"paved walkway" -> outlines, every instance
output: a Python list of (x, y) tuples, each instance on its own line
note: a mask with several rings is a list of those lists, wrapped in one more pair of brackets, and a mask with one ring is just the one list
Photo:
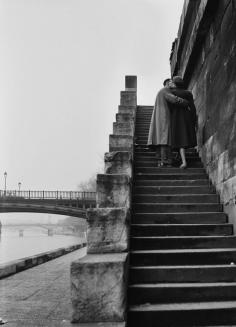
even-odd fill
[(42, 327), (78, 326), (78, 324), (70, 324), (71, 313), (70, 290), (70, 265), (71, 261), (78, 259), (86, 254), (86, 247), (46, 263), (27, 270), (4, 279), (0, 280), (0, 317), (8, 321), (6, 327)]

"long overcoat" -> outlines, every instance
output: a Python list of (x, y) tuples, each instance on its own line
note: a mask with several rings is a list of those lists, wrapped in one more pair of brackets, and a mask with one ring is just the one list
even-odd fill
[(171, 144), (172, 148), (176, 149), (181, 148), (189, 148), (197, 146), (196, 133), (196, 122), (197, 118), (195, 105), (194, 104), (193, 97), (191, 92), (187, 90), (179, 88), (174, 88), (176, 89), (172, 89), (172, 93), (181, 98), (186, 99), (189, 103), (188, 109), (182, 107), (178, 107), (173, 104), (169, 104), (171, 120)]
[(171, 89), (167, 88), (162, 88), (157, 94), (153, 111), (149, 131), (148, 141), (147, 144), (150, 145), (171, 145), (171, 124), (170, 109), (168, 103), (171, 103), (177, 107), (181, 106), (185, 108), (189, 105), (187, 101), (176, 96), (171, 93)]

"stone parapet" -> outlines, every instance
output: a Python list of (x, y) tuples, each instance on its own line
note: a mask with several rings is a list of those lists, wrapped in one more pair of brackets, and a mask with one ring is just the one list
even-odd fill
[(97, 203), (98, 207), (124, 207), (129, 208), (131, 204), (130, 199), (131, 195), (130, 193), (131, 189), (131, 185), (130, 176), (123, 174), (97, 174)]
[(113, 125), (113, 134), (116, 135), (124, 135), (133, 136), (134, 134), (134, 123), (132, 122), (128, 122), (122, 123), (118, 122), (114, 122)]
[(131, 115), (135, 116), (136, 110), (136, 106), (123, 106), (119, 105), (118, 109), (118, 113), (121, 114), (133, 114)]
[(80, 260), (72, 262), (71, 269), (72, 308), (72, 322), (79, 322), (83, 323), (94, 322), (124, 322), (126, 319), (126, 290), (128, 271), (128, 253), (114, 253), (110, 254), (88, 255)]
[(121, 91), (120, 96), (120, 105), (127, 106), (136, 106), (137, 104), (137, 95), (136, 91)]
[(114, 151), (116, 152), (111, 152), (105, 153), (104, 159), (105, 165), (105, 174), (122, 174), (122, 173), (127, 175), (132, 178), (132, 153), (129, 151)]
[(133, 113), (132, 112), (130, 113), (120, 113), (116, 114), (116, 122), (123, 123), (132, 122), (134, 125), (134, 121), (135, 117)]
[(110, 152), (117, 151), (128, 151), (132, 152), (133, 150), (134, 137), (133, 136), (125, 135), (110, 135), (109, 138), (109, 150)]
[(132, 76), (132, 75), (130, 76), (126, 76), (125, 79), (125, 90), (128, 91), (137, 91), (137, 76)]
[(97, 208), (87, 210), (88, 232), (87, 230), (88, 254), (85, 258), (72, 262), (71, 269), (72, 305), (73, 310), (72, 319), (73, 322), (79, 322), (81, 326), (94, 326), (125, 327), (126, 321), (127, 282), (128, 268), (129, 232), (130, 222), (131, 192), (132, 165), (135, 119), (136, 115), (137, 97), (136, 91), (137, 87), (137, 80), (136, 76), (126, 76), (126, 91), (122, 91), (120, 100), (119, 111), (116, 115), (116, 122), (113, 123), (113, 134), (109, 136), (109, 152), (105, 154), (104, 160), (105, 164), (104, 170), (105, 174), (97, 174), (97, 185), (96, 198)]
[(87, 212), (87, 217), (88, 227), (87, 238), (88, 254), (97, 253), (123, 252), (128, 251), (129, 230), (130, 220), (130, 210), (126, 208), (98, 208), (94, 209), (89, 209)]

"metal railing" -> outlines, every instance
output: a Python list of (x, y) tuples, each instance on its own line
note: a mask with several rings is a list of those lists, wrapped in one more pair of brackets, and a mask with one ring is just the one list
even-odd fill
[(50, 199), (61, 200), (59, 199), (65, 200), (63, 199), (72, 200), (96, 200), (96, 192), (90, 192), (68, 191), (38, 191), (30, 190), (26, 191), (12, 190), (0, 190), (0, 198), (12, 197), (16, 198), (31, 199)]

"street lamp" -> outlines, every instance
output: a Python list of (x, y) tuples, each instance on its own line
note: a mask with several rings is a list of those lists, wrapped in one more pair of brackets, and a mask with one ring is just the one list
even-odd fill
[(5, 182), (4, 189), (4, 193), (6, 196), (6, 191), (7, 187), (6, 186), (7, 172), (5, 172), (4, 175)]
[(21, 184), (21, 182), (18, 183), (19, 190), (19, 194), (20, 194)]

